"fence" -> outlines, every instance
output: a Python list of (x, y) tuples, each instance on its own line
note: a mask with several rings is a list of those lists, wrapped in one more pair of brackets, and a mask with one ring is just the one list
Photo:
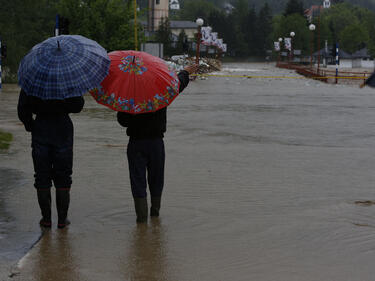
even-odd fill
[(364, 71), (360, 72), (350, 71), (344, 71), (338, 70), (337, 75), (336, 74), (336, 70), (333, 70), (321, 68), (319, 70), (315, 67), (301, 65), (299, 64), (295, 64), (287, 62), (278, 62), (277, 67), (281, 68), (292, 69), (296, 71), (297, 73), (310, 78), (333, 84), (342, 84), (359, 85), (363, 83), (371, 74), (371, 72)]

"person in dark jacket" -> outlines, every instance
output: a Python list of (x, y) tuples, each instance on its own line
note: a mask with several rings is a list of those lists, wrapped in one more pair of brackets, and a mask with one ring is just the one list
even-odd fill
[[(42, 218), (39, 224), (44, 227), (51, 227), (51, 187), (53, 181), (56, 191), (56, 204), (58, 216), (58, 228), (64, 228), (69, 222), (67, 217), (70, 200), (70, 190), (72, 182), (73, 146), (73, 125), (68, 113), (79, 113), (82, 109), (84, 105), (84, 101), (83, 97), (78, 97), (68, 98), (64, 100), (43, 100), (37, 97), (29, 96), (21, 89), (18, 104), (18, 115), (25, 127), (26, 131), (31, 132), (32, 138), (32, 153), (35, 175), (35, 181), (34, 185), (37, 191), (38, 202), (41, 210)], [(32, 114), (36, 115), (35, 120)]]
[[(167, 107), (151, 113), (136, 114), (136, 115), (123, 112), (117, 112), (117, 119), (120, 125), (127, 128), (126, 132), (129, 137), (129, 141), (127, 149), (127, 154), (132, 194), (133, 195), (137, 220), (140, 223), (147, 222), (148, 215), (147, 192), (147, 183), (149, 187), (151, 198), (150, 216), (158, 217), (161, 203), (161, 199), (164, 183), (164, 174), (165, 152), (163, 138), (166, 131), (167, 113)], [(187, 67), (177, 75), (180, 82), (179, 93), (189, 84), (189, 74), (195, 73), (198, 68), (197, 64)]]

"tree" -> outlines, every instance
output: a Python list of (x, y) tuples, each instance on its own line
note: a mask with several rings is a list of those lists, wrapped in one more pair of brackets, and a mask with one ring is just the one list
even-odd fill
[(307, 23), (306, 18), (298, 14), (295, 13), (285, 17), (281, 15), (273, 18), (273, 25), (272, 38), (275, 40), (280, 37), (283, 38), (290, 37), (290, 32), (295, 32), (295, 36), (292, 40), (293, 49), (299, 49), (307, 53), (310, 49), (310, 41), (311, 31), (309, 31)]
[(232, 14), (228, 15), (223, 11), (219, 10), (212, 10), (209, 15), (207, 22), (207, 26), (208, 25), (212, 27), (214, 32), (218, 32), (219, 36), (223, 38), (224, 42), (227, 43), (228, 47), (228, 53), (233, 53), (236, 45), (236, 35), (232, 28), (235, 24), (234, 16)]
[(304, 15), (304, 11), (302, 2), (298, 0), (289, 0), (287, 4), (284, 12), (284, 16), (287, 16), (293, 14), (299, 14), (303, 16)]
[(168, 18), (162, 18), (159, 25), (158, 29), (156, 32), (156, 40), (161, 43), (163, 44), (164, 52), (164, 54), (169, 56), (172, 55), (173, 50), (172, 52), (171, 41), (172, 33), (170, 27), (170, 22)]
[(198, 18), (202, 18), (205, 22), (207, 21), (209, 16), (212, 11), (218, 10), (217, 5), (216, 7), (213, 3), (203, 0), (189, 0), (184, 3), (183, 8), (181, 11), (181, 16), (180, 14), (181, 19), (186, 20), (194, 21)]
[(331, 39), (330, 45), (336, 42), (339, 42), (341, 48), (348, 52), (353, 52), (366, 45), (369, 49), (371, 54), (375, 55), (375, 16), (374, 12), (368, 10), (357, 6), (354, 6), (348, 3), (341, 3), (333, 6), (329, 9), (326, 9), (322, 15), (321, 22), (323, 38)]
[(247, 17), (247, 25), (246, 23), (247, 29), (245, 35), (245, 37), (247, 41), (249, 54), (256, 54), (257, 52), (257, 46), (258, 48), (257, 40), (256, 31), (258, 20), (255, 8), (253, 5), (249, 10)]
[[(113, 0), (109, 1), (105, 0), (84, 0), (80, 1), (72, 0), (60, 0), (58, 7), (60, 14), (69, 19), (70, 23), (70, 32), (73, 34), (80, 34), (96, 41), (109, 51), (121, 49), (134, 49), (134, 16), (132, 6), (134, 0), (130, 0), (126, 2), (119, 0)], [(137, 25), (138, 31), (141, 31), (141, 26)], [(141, 36), (142, 32), (136, 32)], [(137, 41), (142, 41), (142, 37)]]
[(235, 19), (234, 26), (233, 26), (235, 31), (236, 39), (235, 51), (238, 56), (247, 56), (248, 54), (248, 45), (246, 40), (248, 29), (247, 31), (248, 11), (248, 4), (246, 0), (237, 0), (235, 3), (234, 8), (233, 15)]
[(272, 25), (272, 15), (271, 10), (268, 4), (266, 2), (259, 12), (259, 14), (257, 18), (257, 28), (256, 30), (254, 29), (256, 32), (256, 38), (255, 38), (257, 49), (257, 54), (263, 56), (264, 56), (267, 49), (270, 49), (272, 40), (271, 41)]
[(341, 31), (340, 35), (340, 39), (341, 47), (347, 51), (351, 53), (352, 53), (360, 49), (364, 46), (366, 46), (369, 40), (369, 36), (366, 29), (360, 24), (356, 23), (354, 23), (347, 26)]
[(187, 53), (188, 51), (188, 47), (187, 36), (184, 30), (182, 30), (179, 34), (177, 42), (176, 51), (176, 53), (182, 54), (180, 53)]
[(2, 40), (7, 46), (7, 57), (3, 62), (4, 70), (12, 75), (5, 77), (5, 81), (17, 81), (15, 76), (20, 61), (34, 45), (46, 39), (54, 34), (54, 25), (56, 11), (55, 6), (56, 1), (40, 0), (12, 0), (14, 1), (0, 0), (0, 27)]

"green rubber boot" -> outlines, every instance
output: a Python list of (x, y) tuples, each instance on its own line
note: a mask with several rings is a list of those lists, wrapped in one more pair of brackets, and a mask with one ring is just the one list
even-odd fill
[(58, 228), (60, 228), (61, 229), (70, 224), (70, 222), (67, 218), (70, 201), (70, 189), (66, 188), (67, 189), (58, 189), (57, 187), (56, 192), (56, 204), (58, 215)]
[(51, 196), (50, 189), (38, 189), (37, 192), (38, 201), (40, 208), (42, 216), (42, 218), (40, 221), (40, 225), (44, 227), (50, 228), (51, 226)]
[(160, 206), (161, 202), (161, 197), (151, 197), (151, 201), (150, 216), (154, 217), (158, 217), (159, 215)]
[(137, 215), (137, 223), (143, 223), (147, 222), (148, 215), (148, 211), (147, 198), (145, 197), (142, 198), (136, 197), (134, 199), (136, 215)]

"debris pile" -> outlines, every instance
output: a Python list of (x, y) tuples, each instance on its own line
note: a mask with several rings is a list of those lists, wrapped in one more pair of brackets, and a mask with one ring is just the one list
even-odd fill
[[(173, 56), (167, 60), (166, 61), (170, 68), (178, 72), (182, 70), (185, 66), (190, 65), (195, 63), (195, 57), (190, 57), (187, 55), (179, 55), (177, 56)], [(221, 70), (221, 61), (217, 59), (211, 58), (201, 57), (199, 60), (199, 68), (198, 73), (201, 74), (208, 73)]]

